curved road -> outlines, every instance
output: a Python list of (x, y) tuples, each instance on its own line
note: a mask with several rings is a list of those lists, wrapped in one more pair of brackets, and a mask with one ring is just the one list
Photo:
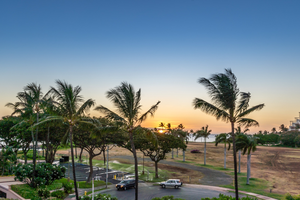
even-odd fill
[[(154, 198), (155, 197), (160, 197), (165, 196), (172, 195), (176, 198), (182, 198), (186, 200), (199, 200), (202, 198), (208, 197), (210, 198), (214, 197), (218, 197), (220, 193), (233, 196), (235, 194), (231, 192), (210, 189), (200, 186), (198, 187), (194, 185), (184, 186), (178, 189), (172, 188), (166, 188), (164, 189), (159, 186), (154, 186), (151, 184), (143, 183), (139, 183), (139, 199), (146, 200), (150, 200)], [(102, 193), (109, 194), (112, 196), (116, 197), (120, 200), (130, 200), (134, 199), (135, 195), (135, 190), (134, 188), (126, 190), (127, 191), (120, 190), (119, 192), (113, 185), (111, 189), (106, 189), (95, 193)]]
[[(159, 162), (159, 163), (177, 167), (189, 169), (201, 172), (204, 176), (202, 179), (199, 179), (199, 183), (205, 185), (218, 186), (223, 185), (227, 185), (232, 184), (232, 178), (228, 175), (222, 172), (215, 170), (210, 169), (203, 167), (191, 165), (183, 163), (170, 161), (163, 160)], [(133, 157), (131, 156), (113, 156), (109, 159), (117, 158), (129, 160), (132, 162), (134, 162)], [(142, 160), (142, 158), (138, 158), (138, 161), (141, 162)], [(152, 161), (148, 158), (145, 158), (146, 161)]]

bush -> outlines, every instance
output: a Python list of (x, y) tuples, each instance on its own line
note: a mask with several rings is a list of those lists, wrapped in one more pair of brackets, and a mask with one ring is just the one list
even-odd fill
[[(214, 197), (212, 198), (201, 198), (201, 200), (235, 200), (236, 198), (234, 197), (221, 194), (219, 194), (219, 198)], [(239, 200), (258, 200), (258, 198), (256, 197), (247, 197), (249, 196), (245, 197), (239, 198)]]
[(200, 153), (200, 151), (196, 149), (195, 150), (191, 150), (191, 153)]
[(52, 198), (53, 197), (55, 197), (59, 199), (63, 199), (65, 196), (65, 195), (64, 191), (60, 190), (58, 190), (51, 193)]
[[(48, 185), (52, 184), (55, 180), (63, 178), (65, 174), (66, 169), (64, 167), (58, 166), (53, 165), (49, 163), (40, 163), (36, 165), (36, 176), (35, 183), (34, 187), (44, 185)], [(22, 182), (25, 181), (29, 184), (31, 183), (33, 176), (33, 164), (28, 164), (24, 165), (20, 164), (14, 168), (15, 176), (15, 180), (18, 180)]]
[(151, 200), (183, 200), (185, 199), (178, 198), (174, 198), (174, 196), (162, 196), (164, 197), (159, 198), (161, 197), (156, 197)]
[(294, 196), (290, 195), (292, 194), (287, 193), (285, 197), (286, 200), (300, 200), (300, 195)]
[[(94, 197), (94, 200), (119, 200), (115, 197), (111, 197), (111, 195), (109, 194), (100, 194), (100, 193)], [(83, 196), (78, 198), (80, 199), (78, 200), (90, 200), (93, 198), (90, 196)]]
[(72, 184), (71, 186), (70, 182), (63, 182), (63, 184), (64, 192), (68, 194), (72, 193), (72, 188), (73, 190)]
[(40, 188), (39, 190), (38, 188), (38, 192), (37, 190), (39, 197), (45, 198), (43, 199), (48, 199), (46, 198), (50, 197), (50, 191), (46, 188)]

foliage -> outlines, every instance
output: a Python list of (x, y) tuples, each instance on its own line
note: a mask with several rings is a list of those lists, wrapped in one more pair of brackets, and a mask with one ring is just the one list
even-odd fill
[(201, 153), (200, 150), (196, 149), (189, 151), (192, 153)]
[(278, 134), (272, 133), (266, 134), (260, 133), (258, 133), (253, 135), (257, 137), (257, 143), (264, 145), (265, 144), (276, 144), (280, 142), (280, 136)]
[(50, 197), (50, 191), (46, 188), (39, 188), (38, 191), (37, 190), (39, 196), (45, 199), (48, 199), (46, 198)]
[(16, 163), (17, 159), (16, 153), (13, 151), (12, 147), (8, 146), (6, 146), (6, 147), (0, 151), (0, 174), (1, 172), (2, 176), (4, 175), (9, 175), (13, 174), (13, 167)]
[[(97, 194), (94, 198), (94, 200), (117, 200), (119, 199), (115, 197), (111, 197), (111, 195), (109, 194), (99, 194), (101, 193)], [(78, 200), (92, 200), (92, 197), (90, 196), (83, 196), (78, 198), (80, 199)]]
[(298, 131), (288, 131), (281, 134), (281, 139), (282, 145), (290, 147), (295, 147), (297, 145), (298, 141), (297, 137), (300, 135), (300, 132)]
[(73, 192), (72, 191), (73, 188), (70, 182), (63, 182), (63, 184), (64, 192), (68, 194)]
[(16, 139), (16, 135), (18, 135), (14, 132), (11, 132), (11, 128), (16, 125), (19, 121), (19, 119), (18, 117), (14, 117), (10, 116), (11, 117), (3, 117), (1, 121), (0, 119), (0, 144), (2, 147), (3, 148), (6, 146), (11, 146), (15, 148), (18, 146), (18, 143)]
[(58, 190), (51, 193), (52, 198), (53, 197), (57, 197), (58, 199), (62, 199), (66, 196), (65, 195), (64, 191), (60, 190)]
[(179, 198), (173, 198), (175, 197), (171, 195), (171, 196), (156, 197), (151, 200), (183, 200), (185, 199)]
[[(214, 197), (212, 198), (201, 198), (201, 200), (234, 200), (237, 198), (230, 196), (228, 196), (223, 194), (219, 194), (219, 198)], [(245, 197), (239, 198), (239, 200), (258, 200), (258, 198), (256, 197), (250, 197), (249, 196)]]
[(286, 200), (300, 200), (300, 195), (298, 195), (292, 196), (291, 194), (287, 193), (285, 197)]
[[(64, 167), (58, 166), (53, 165), (48, 163), (38, 163), (36, 167), (36, 182), (37, 186), (45, 185), (49, 185), (53, 183), (54, 180), (60, 179), (65, 176), (64, 175), (66, 170)], [(20, 164), (16, 166), (14, 170), (15, 174), (15, 179), (21, 181), (21, 182), (26, 181), (29, 185), (32, 180), (33, 176), (33, 166), (32, 164), (28, 164), (24, 165)]]

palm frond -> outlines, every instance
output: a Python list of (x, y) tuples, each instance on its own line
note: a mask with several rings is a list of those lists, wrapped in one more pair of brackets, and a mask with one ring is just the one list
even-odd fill
[(241, 92), (240, 95), (241, 97), (237, 107), (236, 114), (237, 115), (243, 112), (248, 108), (250, 99), (251, 98), (251, 94), (249, 93)]
[(264, 104), (260, 104), (255, 106), (254, 106), (241, 113), (237, 115), (237, 118), (241, 118), (255, 111), (257, 111), (261, 110), (264, 106)]
[(142, 115), (140, 117), (138, 120), (139, 123), (141, 123), (146, 120), (148, 115), (152, 116), (153, 117), (155, 112), (158, 108), (158, 106), (160, 103), (160, 101), (159, 101), (154, 105), (146, 112)]
[(119, 121), (126, 121), (126, 120), (114, 112), (105, 107), (101, 105), (99, 106), (97, 106), (94, 110), (98, 111), (104, 114), (105, 114), (105, 115), (107, 118)]
[(91, 99), (89, 99), (83, 103), (76, 113), (77, 116), (81, 115), (88, 111), (91, 107), (95, 105), (95, 101)]
[(229, 121), (229, 115), (226, 111), (222, 110), (215, 106), (201, 99), (197, 98), (195, 98), (193, 102), (194, 109), (199, 109), (208, 114), (215, 116), (218, 121), (220, 119), (227, 122)]

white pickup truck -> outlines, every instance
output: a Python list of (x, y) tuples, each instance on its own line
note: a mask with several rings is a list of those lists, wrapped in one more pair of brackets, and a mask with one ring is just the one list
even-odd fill
[(163, 188), (169, 187), (173, 187), (177, 189), (182, 186), (182, 182), (178, 179), (168, 179), (168, 180), (164, 182), (160, 182), (159, 185)]

